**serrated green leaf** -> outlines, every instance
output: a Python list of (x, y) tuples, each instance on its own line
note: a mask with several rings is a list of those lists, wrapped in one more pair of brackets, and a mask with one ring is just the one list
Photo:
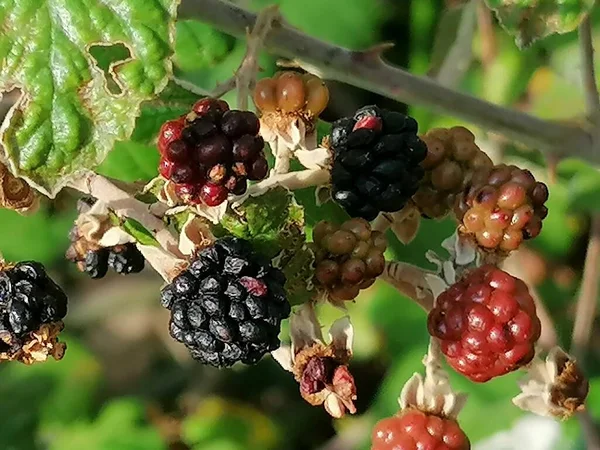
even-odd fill
[(594, 0), (486, 0), (489, 7), (494, 10), (501, 24), (508, 33), (514, 36), (517, 44), (521, 48), (526, 47), (537, 40), (556, 33), (561, 34), (574, 31), (594, 4)]
[(160, 246), (156, 240), (150, 231), (149, 231), (142, 225), (138, 222), (131, 218), (127, 218), (121, 225), (122, 229), (134, 238), (138, 242), (143, 245), (154, 246)]
[(314, 255), (306, 245), (306, 237), (304, 231), (304, 208), (297, 203), (293, 193), (282, 187), (276, 187), (257, 197), (251, 197), (234, 210), (228, 210), (220, 224), (213, 232), (218, 236), (229, 234), (250, 241), (255, 249), (266, 257), (274, 260), (276, 266), (280, 268), (286, 275), (286, 290), (290, 303), (295, 304), (302, 303), (311, 297)]
[[(128, 0), (99, 2), (63, 0), (0, 0), (0, 20), (3, 24), (3, 31), (0, 35), (0, 93), (18, 86), (22, 94), (13, 114), (5, 119), (1, 141), (12, 168), (49, 196), (54, 196), (68, 181), (70, 176), (82, 168), (91, 168), (102, 162), (116, 140), (127, 139), (132, 132), (142, 101), (152, 98), (164, 88), (171, 71), (170, 60), (177, 0), (158, 0), (154, 1)], [(123, 93), (117, 95), (110, 92), (104, 73), (88, 50), (94, 46), (110, 46), (116, 44), (126, 45), (131, 57), (111, 64), (110, 75)]]

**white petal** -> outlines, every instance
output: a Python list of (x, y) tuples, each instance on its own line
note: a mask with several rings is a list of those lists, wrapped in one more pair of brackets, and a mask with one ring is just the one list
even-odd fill
[(181, 230), (179, 245), (180, 252), (184, 255), (192, 255), (198, 250), (204, 248), (214, 242), (215, 238), (207, 224), (192, 214), (189, 214), (187, 219)]
[(354, 331), (349, 316), (345, 316), (335, 321), (332, 325), (329, 331), (329, 337), (334, 348), (342, 350), (346, 350), (352, 353)]
[(194, 208), (197, 214), (207, 219), (213, 223), (217, 224), (221, 221), (225, 214), (227, 210), (227, 206), (228, 202), (226, 201), (215, 207), (211, 207), (204, 204), (198, 205)]
[(294, 151), (294, 155), (303, 166), (309, 169), (327, 168), (331, 163), (331, 150), (321, 147), (312, 150), (298, 150)]
[(98, 244), (103, 247), (112, 247), (118, 245), (135, 242), (134, 238), (119, 227), (112, 227), (103, 235)]
[(550, 406), (546, 399), (538, 395), (532, 395), (521, 393), (512, 399), (513, 404), (523, 410), (528, 411), (541, 416), (549, 417), (553, 416), (551, 407)]
[(172, 278), (177, 275), (178, 268), (183, 268), (185, 265), (185, 260), (176, 258), (170, 253), (159, 247), (153, 246), (142, 245), (138, 243), (136, 246), (148, 261), (152, 261), (152, 266), (163, 278), (166, 282), (171, 282)]
[(434, 299), (438, 299), (436, 298), (449, 287), (445, 280), (440, 277), (440, 276), (436, 274), (432, 274), (426, 273), (424, 277), (428, 284), (433, 294)]
[(292, 354), (296, 355), (299, 350), (311, 346), (316, 343), (323, 343), (323, 338), (321, 330), (321, 326), (316, 316), (313, 305), (304, 303), (292, 315), (290, 321), (290, 331)]
[(290, 372), (294, 371), (293, 370), (293, 357), (291, 347), (286, 345), (281, 345), (280, 347), (271, 353), (272, 357), (281, 365), (281, 367)]
[(331, 393), (331, 394), (327, 396), (324, 402), (324, 406), (326, 410), (332, 417), (337, 418), (342, 418), (345, 414), (345, 407), (342, 401), (335, 394)]

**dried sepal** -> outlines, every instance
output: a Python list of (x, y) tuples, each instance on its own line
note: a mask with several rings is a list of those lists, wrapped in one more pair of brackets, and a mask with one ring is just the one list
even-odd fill
[(396, 236), (402, 243), (406, 245), (413, 241), (418, 232), (420, 224), (420, 213), (412, 201), (409, 201), (402, 210), (394, 213), (385, 213), (388, 217), (390, 221), (390, 227)]
[(357, 399), (354, 379), (348, 368), (348, 364), (352, 356), (353, 328), (348, 317), (339, 318), (331, 327), (329, 333), (329, 344), (325, 344), (321, 330), (321, 326), (317, 318), (312, 304), (304, 304), (291, 316), (290, 325), (291, 346), (283, 346), (272, 353), (273, 357), (287, 370), (293, 373), (300, 386), (300, 392), (303, 398), (310, 404), (316, 406), (323, 405), (327, 411), (332, 417), (339, 418), (344, 416), (346, 412), (353, 414), (357, 411), (353, 403)]
[(450, 385), (448, 375), (440, 363), (442, 357), (437, 339), (431, 338), (428, 351), (423, 360), (425, 367), (425, 377), (416, 372), (405, 384), (398, 400), (402, 410), (413, 408), (431, 414), (456, 420), (458, 415), (466, 403), (467, 394), (454, 392)]
[(63, 321), (59, 321), (51, 324), (44, 324), (36, 331), (32, 332), (20, 343), (11, 342), (12, 336), (8, 333), (4, 333), (0, 334), (0, 340), (5, 344), (9, 346), (10, 350), (4, 352), (0, 352), (0, 362), (5, 361), (17, 361), (29, 365), (39, 362), (44, 362), (50, 357), (58, 360), (62, 359), (66, 350), (66, 344), (63, 342), (59, 342), (58, 336), (64, 327)]
[(39, 207), (39, 194), (24, 180), (14, 176), (4, 164), (0, 163), (0, 205), (4, 208), (13, 210), (23, 215), (27, 215), (36, 212)]
[(182, 227), (179, 239), (179, 251), (184, 255), (190, 256), (214, 243), (216, 239), (212, 233), (209, 225), (206, 221), (192, 214), (189, 214), (187, 219)]
[(544, 361), (537, 356), (528, 367), (527, 374), (519, 383), (522, 392), (513, 399), (513, 403), (521, 409), (532, 412), (538, 415), (566, 419), (570, 417), (576, 412), (585, 409), (584, 405), (589, 389), (589, 383), (574, 359), (559, 347), (554, 347), (548, 354)]

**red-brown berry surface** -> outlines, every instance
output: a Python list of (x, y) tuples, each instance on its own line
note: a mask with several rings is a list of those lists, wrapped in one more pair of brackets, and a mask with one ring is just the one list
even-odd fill
[(396, 416), (384, 419), (378, 422), (373, 429), (371, 450), (467, 450), (471, 449), (469, 440), (456, 421), (448, 418), (444, 418), (415, 409), (407, 409)]
[(328, 89), (322, 80), (313, 74), (301, 74), (290, 70), (276, 73), (273, 78), (263, 78), (257, 82), (253, 96), (255, 105), (264, 114), (272, 113), (295, 114), (300, 114), (312, 119), (318, 116), (327, 106), (329, 99), (329, 93)]
[(454, 127), (449, 129), (437, 128), (429, 131), (421, 138), (427, 146), (427, 155), (421, 164), (425, 171), (425, 175), (413, 200), (423, 216), (430, 218), (442, 218), (452, 210), (456, 195), (462, 191), (475, 173), (490, 170), (493, 164), (490, 158), (476, 145), (474, 135), (464, 127)]
[(534, 346), (540, 335), (541, 325), (536, 313), (536, 307), (525, 283), (492, 265), (486, 265), (474, 270), (445, 291), (437, 298), (435, 307), (429, 312), (428, 327), (431, 335), (441, 340), (441, 347), (449, 363), (455, 370), (476, 382), (484, 382), (513, 371), (530, 362), (534, 356)]
[(363, 219), (355, 218), (347, 221), (340, 226), (335, 225), (325, 221), (318, 223), (313, 230), (313, 236), (316, 259), (316, 267), (315, 276), (317, 283), (324, 287), (334, 301), (343, 301), (352, 300), (357, 297), (361, 289), (365, 289), (371, 286), (379, 275), (383, 272), (385, 265), (385, 259), (384, 255), (387, 245), (384, 235), (378, 231), (372, 231), (369, 222)]
[(537, 182), (531, 172), (514, 166), (501, 164), (496, 166), (490, 171), (483, 171), (476, 173), (464, 192), (457, 197), (455, 213), (460, 222), (459, 233), (472, 237), (481, 248), (492, 251), (496, 250), (507, 253), (517, 249), (523, 241), (537, 237), (541, 233), (542, 221), (547, 215), (548, 211), (544, 204), (548, 198), (548, 189), (544, 183)]
[(230, 110), (225, 101), (211, 98), (204, 98), (194, 105), (190, 114), (165, 123), (161, 129), (158, 140), (158, 145), (161, 156), (159, 172), (162, 176), (176, 184), (175, 190), (185, 203), (193, 204), (204, 203), (209, 206), (217, 206), (227, 199), (228, 194), (241, 195), (246, 192), (247, 180), (261, 180), (268, 174), (268, 165), (263, 152), (264, 142), (259, 133), (260, 123), (256, 115), (249, 111)]

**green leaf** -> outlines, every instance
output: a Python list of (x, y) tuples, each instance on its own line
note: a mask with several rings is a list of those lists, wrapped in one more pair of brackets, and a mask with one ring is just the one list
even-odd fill
[(201, 22), (192, 20), (183, 20), (177, 22), (177, 30), (175, 50), (175, 63), (182, 71), (193, 71), (215, 66), (221, 62), (231, 50), (234, 44), (235, 39)]
[[(0, 20), (3, 24), (3, 32), (0, 36), (0, 93), (19, 86), (22, 95), (13, 113), (5, 119), (1, 141), (13, 169), (46, 194), (54, 196), (79, 169), (95, 167), (103, 160), (116, 141), (127, 139), (132, 132), (142, 102), (153, 97), (164, 88), (171, 72), (170, 60), (177, 0), (99, 2), (79, 2), (71, 0), (0, 0)], [(89, 51), (97, 46), (125, 45), (130, 57), (112, 63), (108, 74), (121, 91), (118, 95), (111, 92), (105, 72)]]
[(138, 242), (143, 245), (154, 246), (160, 246), (156, 240), (150, 231), (149, 231), (141, 224), (135, 220), (131, 218), (127, 218), (122, 224), (121, 226), (123, 230), (134, 238)]
[(256, 409), (244, 405), (231, 403), (219, 398), (210, 398), (203, 401), (195, 412), (187, 417), (182, 423), (182, 435), (184, 442), (196, 449), (240, 449), (262, 449), (266, 450), (280, 448), (280, 437), (278, 431), (269, 418)]
[(54, 431), (49, 450), (79, 450), (83, 448), (90, 450), (167, 450), (158, 431), (145, 421), (145, 407), (139, 400), (129, 399), (119, 399), (106, 404), (95, 421), (74, 423), (67, 427)]
[(568, 191), (569, 207), (571, 210), (585, 212), (596, 212), (600, 211), (600, 182), (600, 177), (597, 171), (593, 170), (579, 173), (570, 180), (567, 186)]
[(274, 261), (277, 266), (285, 273), (287, 279), (286, 286), (289, 301), (293, 304), (305, 302), (311, 295), (314, 258), (314, 253), (306, 246), (306, 237), (304, 233), (304, 208), (297, 203), (293, 193), (282, 187), (276, 187), (257, 197), (250, 197), (239, 207), (234, 210), (229, 209), (214, 232), (217, 236), (228, 234), (250, 241), (256, 250)]
[(537, 40), (556, 33), (561, 34), (574, 31), (594, 4), (594, 0), (486, 0), (489, 7), (494, 10), (500, 22), (507, 32), (515, 37), (517, 45), (521, 48), (526, 47)]

